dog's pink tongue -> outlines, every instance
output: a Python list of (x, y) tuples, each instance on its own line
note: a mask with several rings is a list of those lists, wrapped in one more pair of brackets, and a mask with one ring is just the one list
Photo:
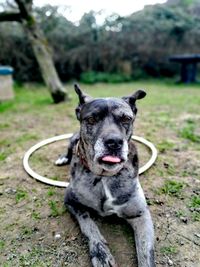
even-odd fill
[(102, 159), (102, 161), (108, 162), (117, 163), (121, 162), (121, 159), (115, 156), (104, 156)]

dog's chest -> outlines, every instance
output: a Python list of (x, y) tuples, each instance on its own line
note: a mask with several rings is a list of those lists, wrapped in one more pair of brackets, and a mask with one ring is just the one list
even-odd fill
[(106, 179), (108, 178), (103, 178), (102, 181), (103, 189), (105, 196), (105, 200), (102, 204), (101, 211), (102, 209), (102, 214), (105, 216), (113, 214), (118, 214), (116, 215), (120, 216), (121, 212), (120, 212), (123, 205), (117, 205), (113, 203), (116, 201), (116, 198), (113, 197), (106, 182)]

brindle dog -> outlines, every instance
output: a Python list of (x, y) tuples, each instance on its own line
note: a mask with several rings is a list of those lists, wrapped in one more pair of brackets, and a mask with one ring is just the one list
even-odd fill
[(65, 204), (78, 221), (81, 231), (88, 239), (91, 261), (93, 267), (116, 267), (117, 265), (107, 245), (106, 241), (100, 232), (97, 226), (90, 216), (90, 211), (95, 210), (102, 216), (106, 216), (115, 214), (124, 219), (132, 226), (134, 232), (138, 262), (138, 267), (155, 267), (154, 254), (154, 233), (153, 226), (149, 210), (138, 177), (138, 157), (136, 149), (131, 139), (133, 131), (133, 123), (137, 114), (136, 100), (141, 99), (147, 94), (143, 91), (139, 90), (129, 97), (117, 98), (104, 98), (94, 99), (83, 93), (79, 87), (75, 84), (75, 90), (79, 97), (79, 104), (76, 110), (77, 119), (80, 121), (80, 132), (74, 135), (69, 146), (68, 153), (57, 160), (56, 164), (61, 165), (66, 164), (71, 162), (71, 181), (66, 191), (65, 200)]

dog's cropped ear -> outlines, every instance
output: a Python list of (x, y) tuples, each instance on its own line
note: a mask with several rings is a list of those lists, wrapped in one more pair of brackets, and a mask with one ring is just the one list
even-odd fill
[(80, 120), (80, 113), (82, 105), (92, 100), (92, 99), (93, 98), (88, 95), (82, 92), (79, 86), (77, 85), (79, 84), (75, 84), (74, 87), (75, 91), (77, 94), (79, 98), (79, 102), (78, 106), (75, 111), (76, 111), (76, 115), (78, 120)]
[(83, 104), (88, 102), (92, 100), (92, 99), (93, 98), (88, 95), (82, 92), (79, 86), (77, 85), (79, 84), (74, 84), (74, 87), (75, 91), (79, 97), (79, 105), (83, 105)]
[(136, 91), (133, 95), (126, 97), (121, 98), (126, 101), (131, 107), (133, 110), (135, 106), (135, 102), (139, 99), (141, 99), (145, 97), (146, 96), (146, 92), (143, 90), (140, 90)]

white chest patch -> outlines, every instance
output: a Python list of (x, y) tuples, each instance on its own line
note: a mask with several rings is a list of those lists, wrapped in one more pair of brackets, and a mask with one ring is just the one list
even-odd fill
[(103, 178), (102, 181), (103, 187), (105, 192), (106, 200), (104, 203), (104, 204), (103, 208), (106, 215), (117, 214), (119, 217), (120, 215), (120, 210), (123, 205), (114, 205), (113, 202), (114, 201), (117, 199), (112, 197), (114, 196), (112, 196), (110, 191), (106, 183), (105, 179), (106, 179), (108, 178)]

